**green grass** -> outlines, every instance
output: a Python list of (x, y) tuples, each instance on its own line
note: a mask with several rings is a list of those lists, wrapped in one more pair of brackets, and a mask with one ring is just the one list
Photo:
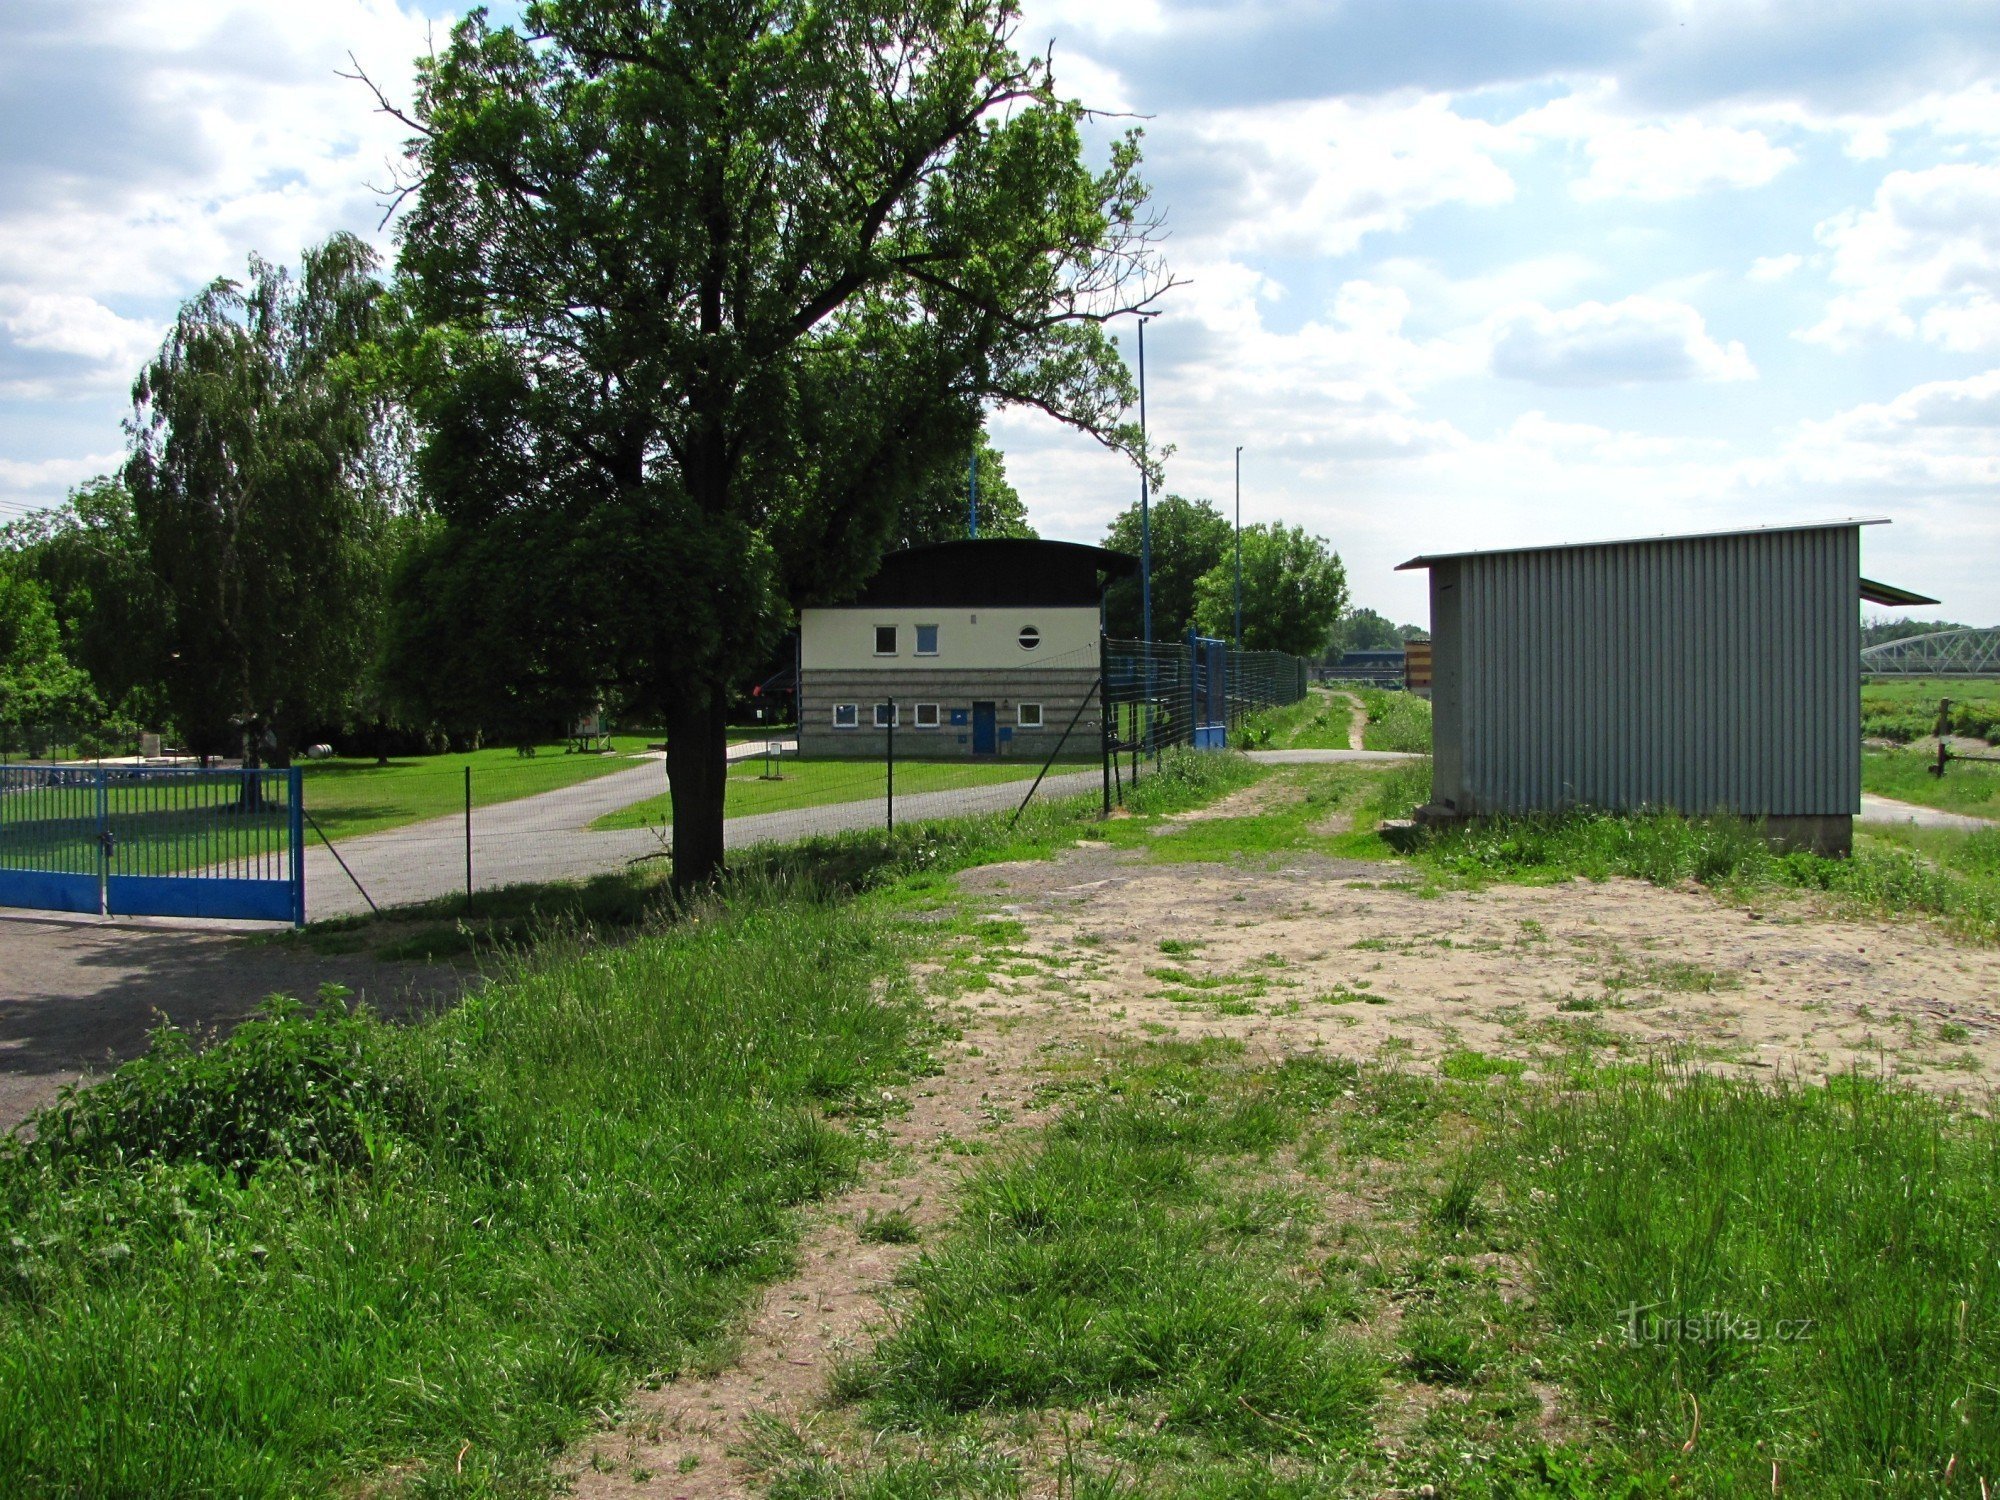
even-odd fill
[(1428, 754), (1431, 750), (1432, 713), (1430, 701), (1410, 692), (1394, 692), (1365, 686), (1359, 690), (1369, 720), (1364, 733), (1364, 747), (1373, 750), (1398, 751)]
[(1750, 824), (1731, 818), (1688, 818), (1675, 814), (1618, 815), (1582, 811), (1533, 817), (1498, 818), (1407, 833), (1397, 842), (1440, 876), (1472, 884), (1494, 879), (1540, 883), (1580, 876), (1595, 880), (1625, 875), (1669, 887), (1693, 881), (1739, 897), (1770, 890), (1828, 894), (1855, 911), (1883, 917), (1931, 917), (1959, 935), (1981, 942), (2000, 942), (2000, 829), (1975, 831), (1872, 829), (1858, 833), (1853, 857), (1843, 859), (1772, 851)]
[(1375, 1383), (1372, 1358), (1347, 1328), (1360, 1303), (1348, 1277), (1299, 1275), (1300, 1261), (1311, 1261), (1316, 1210), (1309, 1196), (1244, 1181), (1244, 1169), (1296, 1138), (1315, 1100), (1334, 1097), (1357, 1081), (1353, 1068), (1300, 1062), (1269, 1080), (1213, 1068), (1214, 1048), (1163, 1044), (1070, 1107), (1037, 1151), (991, 1167), (969, 1184), (956, 1233), (910, 1278), (916, 1305), (842, 1385), (876, 1423), (924, 1431), (976, 1413), (1114, 1406), (1144, 1447), (1190, 1446), (1256, 1474), (1280, 1454), (1306, 1459), (1360, 1432)]
[(1347, 697), (1316, 686), (1299, 702), (1262, 710), (1247, 717), (1230, 739), (1234, 747), (1247, 750), (1280, 749), (1348, 749), (1353, 707)]
[(838, 1406), (761, 1454), (775, 1500), (988, 1496), (1355, 1497), (1392, 1493), (1513, 1500), (1771, 1495), (1801, 1496), (1977, 1496), (2000, 1475), (2000, 1269), (2000, 1123), (1859, 1080), (1780, 1089), (1639, 1067), (1576, 1073), (1557, 1086), (1450, 1081), (1312, 1057), (1255, 1063), (1237, 1042), (1145, 1045), (1047, 1089), (1065, 1107), (1031, 1144), (974, 1176), (956, 1220), (907, 1276), (907, 1303), (883, 1339), (842, 1374)]
[[(734, 763), (730, 768), (726, 793), (726, 815), (732, 817), (884, 798), (886, 768), (881, 761), (785, 760), (779, 762), (780, 780), (765, 779), (765, 763), (760, 759)], [(895, 789), (898, 797), (1019, 781), (1025, 789), (1041, 769), (1041, 762), (907, 761), (899, 759), (895, 767)], [(671, 798), (664, 793), (599, 817), (591, 826), (597, 829), (635, 828), (671, 822)], [(1050, 776), (1099, 768), (1094, 757), (1088, 761), (1060, 762), (1050, 769)]]
[(1629, 1080), (1526, 1112), (1518, 1134), (1495, 1134), (1491, 1159), (1521, 1220), (1552, 1327), (1543, 1347), (1573, 1394), (1617, 1427), (1633, 1470), (1703, 1496), (1769, 1495), (1774, 1463), (1785, 1494), (1974, 1495), (2000, 1476), (2000, 1272), (1991, 1251), (2000, 1238), (2000, 1125), (1858, 1079), (1793, 1090), (1689, 1076)]
[(1935, 755), (1910, 749), (1865, 750), (1862, 759), (1862, 783), (1864, 790), (1889, 798), (1960, 813), (2000, 820), (2000, 749), (1992, 752), (1997, 757), (1994, 763), (1951, 762), (1942, 777), (1931, 774)]
[(1905, 743), (1936, 734), (1940, 701), (1949, 698), (1953, 704), (1951, 732), (1977, 738), (2000, 739), (2000, 681), (1979, 679), (1865, 679), (1861, 693), (1863, 736)]
[[(863, 1149), (845, 1125), (880, 1113), (886, 1087), (920, 1066), (930, 1027), (897, 979), (917, 947), (998, 941), (985, 924), (934, 915), (956, 904), (949, 874), (971, 863), (1048, 853), (1090, 822), (1092, 799), (1067, 799), (1004, 815), (873, 830), (737, 855), (737, 881), (716, 899), (688, 909), (647, 875), (495, 894), (483, 938), (539, 946), (481, 995), (412, 1027), (285, 1006), (202, 1052), (178, 1034), (0, 1145), (0, 1491), (10, 1495), (360, 1493), (391, 1473), (400, 1493), (508, 1496), (551, 1492), (550, 1459), (637, 1384), (711, 1357), (750, 1288), (787, 1267), (796, 1206), (847, 1182)], [(1219, 756), (1176, 756), (1132, 798), (1145, 818), (1195, 805), (1230, 784)], [(313, 927), (287, 940), (307, 944), (410, 932), (409, 917)], [(906, 1215), (882, 1214), (868, 1233), (893, 1243), (915, 1231)]]
[(322, 1493), (380, 1469), (412, 1470), (414, 1493), (511, 1494), (541, 1489), (548, 1453), (650, 1372), (673, 1373), (709, 1344), (749, 1286), (786, 1266), (792, 1208), (847, 1181), (860, 1149), (835, 1122), (916, 1062), (917, 1018), (908, 1003), (876, 994), (902, 953), (880, 920), (764, 891), (639, 943), (542, 962), (431, 1023), (403, 1030), (367, 1020), (276, 1015), (201, 1054), (169, 1034), (151, 1056), (44, 1115), (0, 1156), (0, 1488), (11, 1494)]
[(458, 754), (394, 759), (385, 767), (365, 758), (308, 763), (304, 778), (306, 807), (329, 838), (338, 841), (464, 810), (466, 769), (472, 770), (472, 804), (480, 807), (552, 791), (646, 763), (640, 756), (647, 742), (641, 736), (619, 736), (611, 754), (566, 754), (561, 744), (540, 746), (535, 756), (521, 756), (514, 748), (493, 748)]

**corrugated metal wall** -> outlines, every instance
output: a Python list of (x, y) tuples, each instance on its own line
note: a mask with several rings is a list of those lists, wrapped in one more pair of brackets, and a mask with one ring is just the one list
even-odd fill
[(1466, 812), (1525, 812), (1579, 803), (1610, 808), (1653, 806), (1774, 816), (1854, 814), (1859, 799), (1859, 531), (1853, 526), (1460, 557), (1432, 566), (1437, 751), (1434, 796)]

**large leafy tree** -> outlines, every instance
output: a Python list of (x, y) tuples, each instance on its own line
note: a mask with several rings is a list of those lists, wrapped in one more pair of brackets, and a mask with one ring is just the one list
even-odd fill
[[(1321, 651), (1348, 604), (1348, 589), (1343, 562), (1324, 539), (1281, 523), (1245, 527), (1242, 538), (1243, 649), (1274, 650), (1307, 657)], [(1227, 639), (1233, 637), (1236, 585), (1234, 554), (1203, 574), (1196, 586), (1195, 621), (1201, 633)]]
[(369, 358), (388, 321), (373, 252), (343, 233), (305, 254), (298, 277), (253, 256), (246, 283), (220, 279), (184, 305), (160, 352), (134, 386), (133, 450), (124, 475), (139, 543), (161, 597), (162, 683), (183, 737), (204, 756), (242, 744), (252, 756), (269, 736), (282, 760), (303, 728), (343, 714), (372, 654), (400, 476), (396, 414), (369, 377)]
[(76, 487), (61, 506), (30, 515), (0, 530), (0, 552), (11, 552), (46, 595), (58, 625), (63, 655), (89, 676), (96, 698), (115, 717), (162, 727), (165, 707), (158, 683), (167, 652), (160, 637), (161, 601), (139, 537), (130, 497), (118, 479), (100, 476)]
[(474, 13), (420, 70), (401, 265), (427, 334), (411, 365), (428, 436), (420, 472), (440, 522), (418, 563), (435, 592), (451, 586), (462, 607), (429, 615), (433, 651), (452, 628), (510, 636), (508, 677), (539, 703), (612, 699), (665, 720), (677, 880), (706, 880), (722, 863), (725, 716), (731, 689), (761, 665), (798, 605), (848, 597), (872, 572), (912, 493), (969, 451), (985, 404), (1029, 404), (1124, 446), (1129, 380), (1103, 324), (1159, 290), (1134, 137), (1120, 142), (1102, 173), (1082, 163), (1082, 109), (1057, 99), (1047, 60), (1014, 51), (1015, 0), (539, 0), (515, 30)]
[[(904, 500), (892, 545), (899, 548), (960, 539), (969, 535), (971, 453), (949, 454)], [(977, 441), (977, 499), (980, 537), (1031, 538), (1036, 536), (1018, 492), (1006, 479), (1003, 456), (981, 434)]]
[(87, 676), (63, 654), (56, 615), (48, 597), (17, 554), (0, 555), (0, 747), (9, 747), (88, 722), (97, 708)]
[[(1229, 554), (1234, 530), (1222, 512), (1209, 501), (1170, 495), (1150, 502), (1152, 624), (1155, 640), (1172, 640), (1184, 636), (1195, 620), (1196, 581)], [(1113, 583), (1106, 600), (1107, 632), (1118, 639), (1138, 639), (1144, 630), (1140, 584), (1136, 577)], [(1113, 520), (1103, 545), (1136, 556), (1141, 553), (1141, 513), (1136, 502)]]

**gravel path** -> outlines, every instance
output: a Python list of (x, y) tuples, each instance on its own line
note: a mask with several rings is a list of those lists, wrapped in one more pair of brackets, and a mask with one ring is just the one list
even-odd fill
[(1992, 820), (1908, 803), (1864, 792), (1858, 821), (1865, 824), (1979, 831), (2000, 826)]

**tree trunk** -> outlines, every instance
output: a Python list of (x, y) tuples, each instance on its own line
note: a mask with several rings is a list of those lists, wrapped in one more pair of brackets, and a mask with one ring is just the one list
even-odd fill
[(726, 787), (726, 699), (721, 689), (704, 685), (674, 693), (666, 715), (668, 776), (672, 808), (672, 855), (675, 886), (684, 891), (711, 883), (722, 872), (724, 859), (723, 831)]

